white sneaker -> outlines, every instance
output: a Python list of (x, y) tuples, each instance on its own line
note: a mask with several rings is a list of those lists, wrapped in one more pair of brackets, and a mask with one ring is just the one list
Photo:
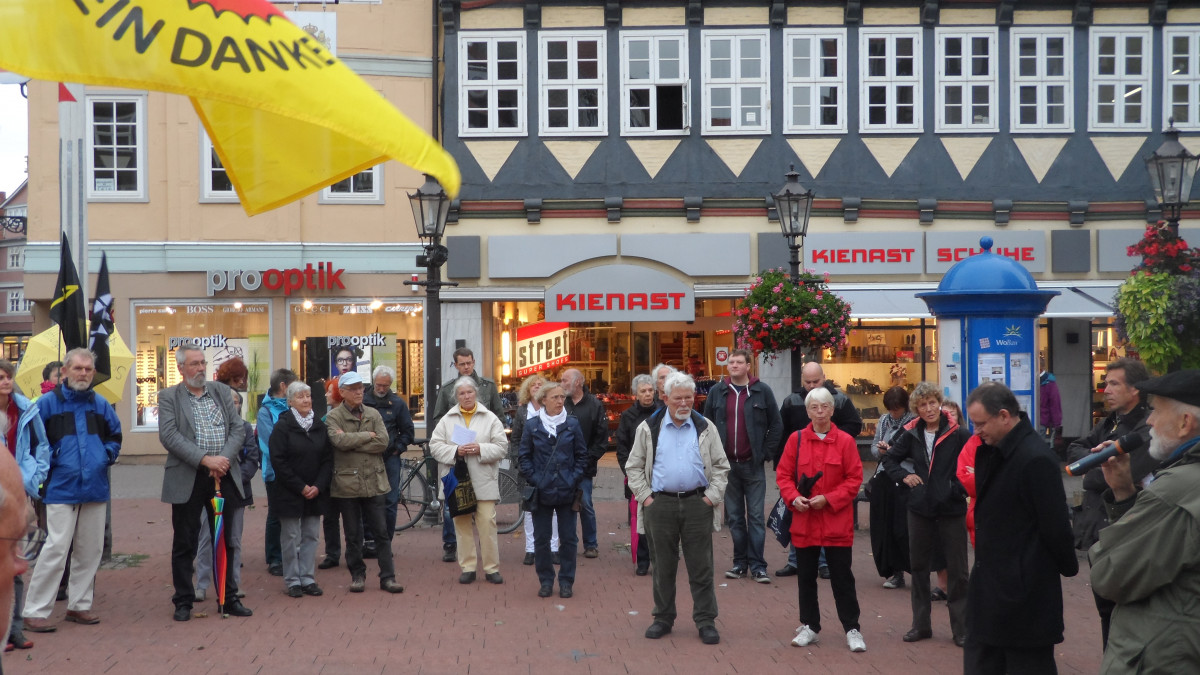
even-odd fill
[(853, 629), (846, 633), (848, 647), (849, 646), (851, 652), (866, 652), (866, 647), (864, 639), (859, 630)]
[(798, 647), (804, 647), (819, 641), (819, 637), (817, 633), (813, 631), (806, 625), (802, 625), (797, 629), (797, 633), (791, 642), (792, 645)]

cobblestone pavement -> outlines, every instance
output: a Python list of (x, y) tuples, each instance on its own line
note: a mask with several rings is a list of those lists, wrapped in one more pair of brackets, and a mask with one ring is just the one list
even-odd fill
[[(573, 599), (540, 599), (534, 568), (523, 566), (522, 534), (500, 535), (501, 570), (506, 583), (459, 585), (457, 565), (441, 562), (440, 530), (424, 527), (399, 533), (393, 543), (399, 581), (408, 588), (402, 595), (389, 595), (370, 582), (364, 594), (348, 594), (349, 575), (344, 566), (316, 572), (324, 597), (295, 599), (285, 596), (281, 579), (267, 575), (261, 542), (266, 511), (262, 504), (246, 513), (243, 583), (251, 619), (215, 617), (215, 602), (197, 605), (196, 611), (210, 613), (183, 624), (172, 621), (170, 565), (170, 509), (158, 501), (161, 466), (118, 466), (114, 471), (114, 551), (119, 558), (97, 575), (95, 608), (103, 621), (94, 627), (62, 622), (66, 603), (59, 603), (52, 618), (61, 622), (55, 634), (30, 634), (36, 648), (4, 655), (5, 673), (284, 673), (295, 675), (310, 673), (689, 673), (961, 673), (961, 651), (952, 645), (944, 603), (934, 603), (934, 639), (909, 645), (900, 640), (911, 620), (908, 591), (883, 589), (870, 557), (869, 534), (860, 530), (855, 543), (854, 563), (867, 653), (850, 654), (835, 615), (828, 582), (819, 582), (825, 631), (819, 644), (801, 650), (788, 644), (798, 623), (795, 578), (774, 579), (771, 585), (723, 578), (730, 563), (730, 541), (725, 530), (714, 535), (721, 644), (703, 646), (689, 620), (691, 605), (681, 564), (676, 631), (658, 642), (641, 635), (651, 621), (651, 578), (634, 576), (619, 470), (603, 465), (597, 487), (601, 557), (580, 560)], [(1079, 576), (1064, 581), (1067, 640), (1055, 650), (1060, 673), (1096, 673), (1100, 662), (1099, 628), (1084, 562)], [(768, 540), (767, 558), (772, 571), (785, 562), (785, 550)], [(867, 506), (859, 505), (865, 527)], [(369, 575), (378, 570), (367, 560)]]

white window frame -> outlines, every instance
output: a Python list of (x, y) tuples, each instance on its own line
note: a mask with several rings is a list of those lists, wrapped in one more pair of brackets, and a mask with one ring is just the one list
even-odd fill
[[(873, 133), (919, 132), (923, 130), (923, 60), (922, 29), (901, 27), (860, 28), (859, 35), (860, 95), (860, 133), (868, 134)], [(869, 76), (870, 60), (868, 49), (870, 40), (882, 37), (887, 40), (887, 57), (886, 74), (882, 76)], [(875, 124), (870, 123), (869, 94), (872, 88), (885, 87), (887, 96), (886, 122)], [(897, 38), (913, 40), (913, 62), (912, 75), (897, 75), (896, 42)], [(897, 123), (897, 94), (901, 88), (912, 88), (913, 119), (911, 123)]]
[[(1152, 31), (1151, 27), (1115, 26), (1097, 26), (1090, 29), (1089, 46), (1089, 84), (1088, 109), (1089, 131), (1122, 132), (1149, 132), (1151, 124), (1151, 85), (1154, 62)], [(1117, 74), (1101, 74), (1100, 67), (1099, 41), (1104, 38), (1115, 38)], [(1139, 56), (1141, 63), (1141, 73), (1133, 75), (1121, 73), (1131, 57), (1127, 54), (1126, 49), (1130, 38), (1140, 38), (1143, 49)], [(1114, 106), (1112, 122), (1100, 122), (1101, 89), (1113, 86), (1117, 100)], [(1129, 122), (1126, 117), (1130, 104), (1124, 101), (1135, 94), (1140, 98), (1140, 121)]]
[[(1010, 36), (1010, 132), (1017, 133), (1057, 132), (1073, 133), (1074, 129), (1073, 48), (1073, 29), (1069, 27), (1057, 28), (1032, 28), (1011, 28)], [(1047, 75), (1046, 44), (1048, 39), (1063, 39), (1063, 74), (1054, 76)], [(1036, 74), (1023, 77), (1020, 72), (1020, 61), (1019, 44), (1021, 39), (1036, 39)], [(1048, 93), (1051, 87), (1061, 87), (1063, 91), (1063, 123), (1047, 123)], [(1036, 93), (1036, 122), (1022, 123), (1020, 118), (1021, 106), (1020, 92), (1024, 88), (1033, 88)]]
[[(784, 72), (783, 93), (785, 105), (783, 113), (783, 133), (788, 134), (840, 133), (847, 132), (846, 30), (842, 28), (788, 28), (783, 31), (783, 56)], [(833, 125), (819, 123), (821, 108), (819, 104), (821, 89), (833, 87), (837, 94), (836, 121)], [(808, 57), (812, 66), (809, 76), (796, 75), (792, 46), (793, 42), (801, 39), (811, 39)], [(809, 125), (794, 123), (793, 112), (797, 104), (796, 92), (803, 89), (808, 89), (813, 114)], [(835, 41), (837, 52), (835, 60), (836, 74), (832, 76), (820, 75), (822, 58), (821, 45), (828, 40)]]
[[(86, 145), (87, 197), (88, 201), (103, 202), (141, 202), (148, 201), (147, 193), (146, 162), (147, 155), (146, 146), (147, 133), (146, 122), (146, 96), (142, 94), (93, 94), (85, 96), (85, 127)], [(108, 167), (95, 167), (95, 156), (96, 152), (94, 108), (95, 103), (135, 103), (135, 155), (137, 188), (130, 190), (110, 190), (96, 190), (96, 171), (106, 171)], [(114, 140), (113, 144), (106, 144), (101, 147), (117, 147)]]
[[(702, 134), (710, 135), (768, 134), (771, 130), (770, 71), (770, 38), (768, 29), (704, 30), (701, 35), (702, 51)], [(730, 77), (716, 77), (713, 73), (713, 41), (730, 40)], [(714, 93), (718, 90), (729, 90), (730, 126), (718, 126), (713, 124)], [(760, 66), (757, 75), (742, 75), (742, 51), (747, 41), (758, 43), (758, 58)], [(757, 123), (744, 121), (749, 106), (743, 98), (752, 92), (758, 95), (759, 119)]]
[[(688, 34), (686, 30), (653, 31), (633, 30), (622, 32), (620, 36), (621, 96), (621, 135), (626, 136), (682, 136), (691, 132), (691, 88), (689, 76), (689, 51)], [(680, 86), (682, 90), (682, 129), (657, 129), (657, 98), (652, 95), (649, 103), (650, 127), (631, 127), (630, 122), (630, 94), (632, 90), (649, 88), (653, 90), (660, 86)], [(645, 79), (632, 79), (630, 72), (629, 43), (636, 40), (649, 40), (650, 76)], [(679, 72), (676, 78), (662, 78), (658, 56), (662, 43), (669, 40), (679, 41)]]
[(334, 184), (338, 185), (350, 181), (351, 186), (356, 178), (365, 174), (372, 174), (372, 191), (359, 193), (351, 192), (335, 192), (332, 185), (326, 187), (321, 190), (318, 200), (319, 204), (385, 204), (383, 184), (384, 178), (383, 163), (364, 170), (352, 176)]
[[(539, 38), (539, 134), (543, 136), (596, 136), (607, 135), (607, 36), (605, 31), (556, 31), (540, 33)], [(569, 74), (566, 79), (550, 79), (548, 43), (566, 41), (568, 46), (567, 66)], [(597, 78), (578, 78), (579, 43), (596, 41), (597, 49)], [(568, 92), (568, 125), (564, 127), (550, 127), (550, 90), (564, 90)], [(579, 94), (588, 90), (597, 90), (597, 126), (587, 127), (579, 126)]]
[(7, 270), (19, 270), (24, 269), (25, 255), (25, 245), (14, 245), (7, 248)]
[[(1163, 28), (1163, 71), (1164, 75), (1162, 128), (1167, 128), (1169, 119), (1174, 118), (1176, 128), (1183, 130), (1200, 130), (1200, 26)], [(1188, 59), (1188, 72), (1179, 74), (1173, 74), (1173, 40), (1179, 37), (1188, 38), (1188, 46), (1183, 56)], [(1175, 114), (1173, 102), (1173, 87), (1186, 87), (1185, 104), (1188, 117), (1181, 118)]]
[(8, 302), (6, 308), (8, 314), (28, 314), (33, 303), (25, 299), (23, 288), (14, 290), (8, 290), (7, 297)]
[[(522, 31), (462, 31), (459, 35), (459, 137), (527, 136), (528, 105), (526, 45), (526, 34)], [(497, 43), (514, 42), (517, 48), (516, 63), (517, 69), (516, 78), (509, 80), (496, 79)], [(488, 43), (488, 77), (483, 80), (468, 80), (469, 70), (467, 57), (469, 45), (478, 42)], [(500, 127), (498, 122), (497, 93), (503, 90), (515, 90), (517, 94), (516, 113), (518, 124), (514, 127)], [(488, 95), (488, 127), (469, 127), (468, 95), (473, 91), (486, 91)]]
[[(935, 132), (940, 133), (993, 133), (998, 131), (998, 115), (997, 92), (998, 73), (997, 28), (942, 28), (935, 28), (935, 77), (936, 84), (935, 107)], [(946, 46), (948, 39), (960, 39), (964, 51), (958, 57), (962, 62), (959, 74), (948, 74)], [(988, 122), (975, 122), (971, 111), (975, 106), (970, 95), (980, 88), (984, 88), (987, 96)], [(952, 123), (947, 121), (948, 113), (947, 89), (958, 88), (960, 97), (959, 104), (963, 108), (962, 122)], [(981, 38), (986, 39), (987, 54), (981, 55), (974, 52), (975, 41)], [(987, 64), (988, 72), (983, 75), (975, 75), (971, 67), (976, 61)]]
[(212, 142), (205, 129), (201, 126), (200, 133), (200, 149), (199, 156), (200, 190), (199, 203), (236, 203), (240, 200), (234, 189), (225, 190), (217, 190), (213, 189), (212, 177), (215, 170), (225, 170), (215, 165), (214, 160), (218, 162)]

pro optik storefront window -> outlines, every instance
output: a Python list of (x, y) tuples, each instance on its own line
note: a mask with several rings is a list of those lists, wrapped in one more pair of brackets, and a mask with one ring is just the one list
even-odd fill
[(343, 300), (330, 302), (297, 301), (288, 305), (291, 324), (290, 367), (313, 388), (314, 408), (323, 414), (326, 405), (324, 389), (329, 380), (345, 372), (356, 371), (369, 383), (374, 369), (385, 364), (397, 373), (391, 388), (406, 402), (415, 420), (423, 414), (424, 326), (423, 303), (407, 300)]
[(271, 324), (270, 305), (266, 302), (255, 303), (245, 302), (213, 303), (183, 301), (169, 304), (136, 304), (133, 308), (136, 341), (135, 354), (135, 426), (156, 428), (158, 424), (158, 391), (179, 383), (180, 375), (175, 363), (174, 350), (186, 341), (196, 342), (204, 349), (208, 376), (213, 378), (221, 364), (233, 358), (241, 358), (248, 369), (246, 393), (243, 397), (242, 417), (253, 421), (259, 400), (267, 388), (271, 369), (269, 332)]

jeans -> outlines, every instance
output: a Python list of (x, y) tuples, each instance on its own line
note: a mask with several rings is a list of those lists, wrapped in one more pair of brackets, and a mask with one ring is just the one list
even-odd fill
[[(342, 516), (346, 539), (346, 561), (352, 578), (365, 578), (366, 568), (362, 555), (364, 535), (364, 522), (370, 531), (384, 531), (385, 495), (378, 495), (373, 497), (345, 498), (337, 498), (331, 499)], [(377, 548), (377, 560), (380, 569), (378, 578), (382, 581), (395, 578), (392, 553), (390, 542), (384, 541)]]
[(739, 463), (731, 461), (724, 503), (726, 522), (733, 544), (733, 566), (753, 571), (765, 571), (767, 566), (764, 558), (765, 526), (764, 510), (766, 483), (764, 465), (753, 461)]
[(457, 539), (452, 516), (451, 516), (448, 503), (443, 500), (443, 521), (442, 532), (443, 548), (446, 550), (455, 548), (457, 544)]
[(533, 513), (535, 569), (541, 585), (552, 585), (555, 578), (555, 571), (552, 561), (551, 540), (554, 523), (561, 534), (558, 550), (560, 561), (558, 576), (560, 586), (574, 584), (578, 543), (575, 524), (575, 514), (570, 504), (551, 506), (539, 504)]
[(580, 512), (581, 531), (584, 550), (598, 547), (598, 540), (596, 516), (592, 498), (593, 478), (583, 478), (580, 487), (582, 491), (582, 508)]
[[(831, 585), (838, 617), (845, 632), (859, 629), (860, 608), (856, 595), (855, 581), (851, 567), (852, 561), (852, 547), (828, 547), (824, 549), (829, 563)], [(800, 622), (817, 633), (821, 632), (820, 614), (817, 587), (819, 547), (807, 547), (798, 550), (798, 594)]]
[(676, 580), (678, 568), (678, 553), (681, 545), (693, 602), (693, 619), (697, 627), (713, 626), (718, 612), (714, 583), (713, 544), (713, 508), (705, 503), (701, 494), (682, 498), (660, 493), (649, 506), (642, 509), (642, 516), (645, 520), (643, 528), (650, 536), (654, 607), (653, 612), (654, 620), (673, 626), (676, 616)]
[[(389, 492), (385, 495), (385, 520), (388, 542), (392, 539), (395, 533), (398, 507), (399, 491), (399, 485), (401, 476), (402, 460), (399, 454), (393, 454), (384, 459), (389, 488)], [(380, 539), (376, 535), (376, 540)]]
[(280, 522), (275, 514), (272, 497), (276, 488), (274, 481), (264, 482), (267, 492), (267, 513), (265, 525), (264, 541), (265, 557), (268, 566), (281, 563), (281, 546), (280, 541), (281, 533)]

